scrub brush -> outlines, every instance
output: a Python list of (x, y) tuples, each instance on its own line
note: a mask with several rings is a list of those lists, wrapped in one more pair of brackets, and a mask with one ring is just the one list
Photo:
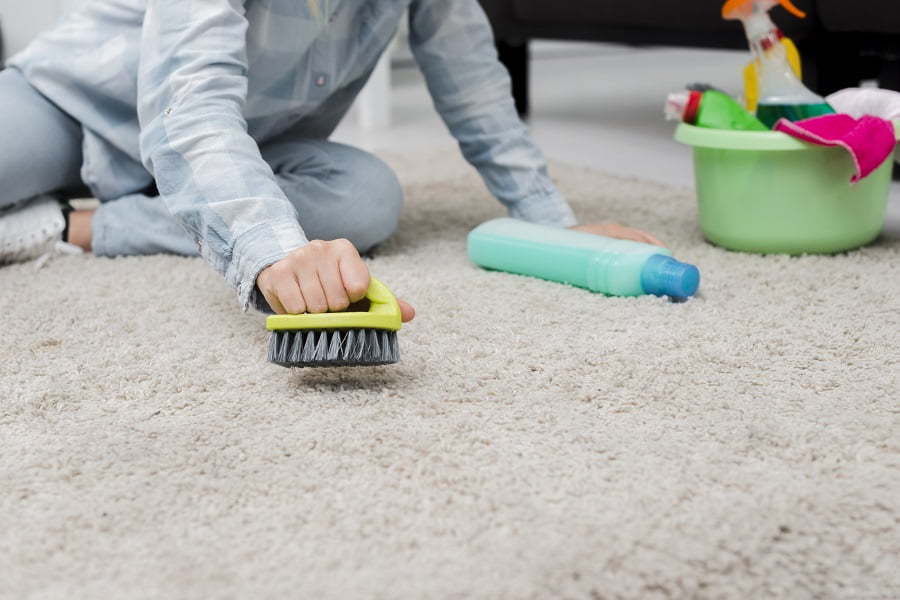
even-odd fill
[(316, 314), (286, 315), (275, 315), (267, 317), (266, 328), (271, 331), (268, 348), (268, 361), (287, 367), (369, 366), (391, 364), (399, 361), (399, 348), (397, 335), (402, 323), (399, 305), (395, 297), (385, 285), (372, 277), (365, 298), (370, 305), (367, 311), (351, 311)]

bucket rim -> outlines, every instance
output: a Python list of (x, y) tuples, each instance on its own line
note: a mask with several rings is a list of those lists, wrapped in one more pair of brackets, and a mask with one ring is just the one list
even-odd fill
[[(762, 132), (758, 131), (741, 131), (704, 128), (695, 126), (685, 123), (680, 123), (676, 129), (674, 137), (676, 141), (690, 146), (697, 147), (738, 150), (761, 151), (806, 151), (825, 150), (829, 148), (808, 143), (799, 140), (781, 132), (771, 131)], [(900, 118), (893, 121), (896, 139), (900, 142)]]

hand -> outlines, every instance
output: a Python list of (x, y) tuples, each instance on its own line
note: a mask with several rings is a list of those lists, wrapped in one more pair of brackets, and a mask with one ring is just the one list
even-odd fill
[(575, 226), (570, 229), (572, 229), (598, 235), (619, 239), (629, 240), (665, 247), (663, 243), (650, 234), (640, 230), (615, 224), (610, 223), (608, 224), (590, 224)]
[[(334, 312), (345, 310), (353, 302), (361, 300), (368, 290), (370, 276), (368, 268), (353, 245), (348, 240), (339, 239), (332, 241), (315, 240), (291, 253), (283, 259), (262, 270), (257, 278), (257, 285), (272, 309), (278, 314), (293, 314)], [(415, 310), (407, 302), (399, 301), (403, 323), (410, 321), (415, 317)]]

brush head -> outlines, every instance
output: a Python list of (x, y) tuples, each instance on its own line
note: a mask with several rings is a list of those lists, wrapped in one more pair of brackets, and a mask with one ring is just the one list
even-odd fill
[(369, 329), (334, 329), (332, 330), (319, 330), (273, 331), (270, 336), (268, 350), (268, 361), (286, 367), (376, 366), (397, 363), (399, 359), (399, 345), (396, 331)]
[(373, 277), (364, 300), (346, 311), (330, 313), (290, 315), (273, 315), (267, 318), (267, 327), (271, 332), (268, 350), (268, 360), (281, 366), (292, 367), (373, 366), (399, 362), (399, 352), (397, 332), (402, 326), (401, 312), (397, 300), (385, 285)]

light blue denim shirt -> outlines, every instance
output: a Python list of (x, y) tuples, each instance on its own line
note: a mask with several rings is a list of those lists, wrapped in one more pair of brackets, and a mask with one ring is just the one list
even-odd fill
[(196, 239), (202, 255), (237, 289), (241, 306), (248, 307), (258, 272), (308, 242), (297, 215), (260, 154), (259, 145), (293, 129), (307, 136), (327, 137), (335, 128), (392, 38), (405, 11), (409, 10), (410, 42), (436, 106), (468, 161), (477, 168), (491, 191), (517, 218), (564, 227), (576, 223), (571, 209), (548, 177), (545, 160), (529, 137), (514, 108), (508, 75), (496, 57), (489, 22), (476, 0), (93, 0), (8, 61), (37, 89), (84, 125), (83, 179), (97, 197), (104, 201), (143, 190), (154, 180), (169, 211)]

